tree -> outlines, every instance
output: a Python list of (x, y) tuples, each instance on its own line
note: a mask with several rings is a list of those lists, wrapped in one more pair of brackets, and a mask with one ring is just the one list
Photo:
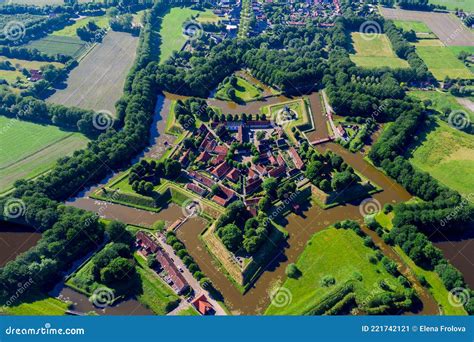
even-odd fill
[(268, 212), (272, 205), (272, 201), (271, 200), (268, 196), (263, 196), (265, 197), (262, 197), (258, 204), (259, 208), (259, 210), (264, 212)]
[(135, 273), (135, 269), (131, 261), (125, 258), (121, 257), (117, 257), (110, 262), (107, 266), (100, 271), (100, 278), (103, 283), (107, 285), (110, 285), (120, 281), (126, 281), (132, 278)]
[(133, 236), (130, 232), (126, 230), (126, 226), (124, 223), (116, 221), (111, 221), (106, 227), (106, 231), (108, 235), (110, 240), (117, 243), (123, 243), (130, 246), (134, 240)]
[(219, 232), (222, 241), (226, 247), (228, 249), (233, 252), (237, 251), (240, 246), (242, 242), (242, 231), (234, 224), (229, 224), (220, 229)]
[(323, 179), (319, 184), (319, 188), (323, 191), (326, 192), (330, 192), (331, 190), (331, 184), (327, 179)]
[(297, 268), (296, 264), (292, 263), (286, 267), (285, 272), (288, 277), (295, 279), (299, 278), (302, 274), (300, 270)]
[(265, 179), (262, 184), (262, 188), (264, 189), (268, 196), (272, 197), (270, 198), (275, 198), (277, 194), (276, 192), (278, 187), (278, 183), (276, 178), (272, 177), (269, 177)]

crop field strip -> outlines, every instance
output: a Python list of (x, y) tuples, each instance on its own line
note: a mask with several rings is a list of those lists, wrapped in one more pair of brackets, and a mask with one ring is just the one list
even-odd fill
[(474, 32), (470, 31), (459, 19), (447, 13), (443, 13), (425, 12), (396, 9), (381, 7), (381, 14), (387, 19), (410, 21), (420, 21), (425, 23), (439, 38), (446, 46), (474, 46)]
[(58, 158), (65, 156), (86, 145), (87, 139), (80, 134), (61, 131), (59, 128), (52, 126), (44, 126), (32, 123), (0, 117), (0, 125), (2, 128), (2, 134), (0, 134), (0, 161), (0, 193), (9, 189), (17, 179), (35, 177), (46, 171), (55, 163)]

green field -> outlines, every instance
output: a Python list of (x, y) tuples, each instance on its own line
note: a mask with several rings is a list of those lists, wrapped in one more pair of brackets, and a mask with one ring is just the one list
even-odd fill
[[(241, 77), (237, 77), (237, 83), (235, 87), (234, 86), (235, 91), (235, 95), (238, 102), (246, 102), (260, 98), (262, 93), (259, 89), (243, 78)], [(230, 83), (226, 83), (216, 94), (216, 98), (224, 100), (230, 100), (227, 94), (227, 90), (232, 87)]]
[(442, 81), (446, 76), (453, 78), (474, 79), (474, 74), (458, 59), (456, 54), (449, 48), (442, 46), (422, 46), (418, 44), (416, 48), (417, 53), (423, 60), (436, 79)]
[(377, 34), (369, 38), (373, 39), (365, 39), (364, 35), (358, 32), (353, 32), (351, 35), (353, 42), (355, 53), (350, 55), (351, 60), (357, 65), (361, 67), (372, 68), (380, 67), (401, 68), (409, 68), (408, 62), (397, 57), (393, 51), (390, 42), (385, 34)]
[(474, 160), (474, 138), (473, 136), (453, 128), (441, 120), (437, 120), (436, 127), (429, 131), (422, 143), (415, 149), (410, 160), (414, 166), (428, 173), (445, 185), (466, 195), (474, 192)]
[(432, 103), (432, 107), (439, 112), (443, 113), (445, 108), (449, 108), (453, 111), (463, 111), (469, 114), (471, 123), (474, 122), (474, 113), (463, 106), (458, 102), (454, 96), (449, 93), (446, 93), (438, 91), (410, 91), (408, 95), (414, 96), (421, 100), (425, 100), (429, 99)]
[(51, 55), (60, 54), (71, 56), (74, 58), (77, 58), (84, 54), (87, 49), (87, 43), (76, 37), (73, 37), (49, 35), (41, 39), (32, 41), (25, 45), (26, 48), (33, 48), (38, 50), (43, 53)]
[(432, 33), (431, 29), (425, 24), (426, 23), (416, 21), (412, 21), (394, 20), (395, 25), (399, 28), (403, 29), (404, 31), (408, 31), (412, 30), (416, 32), (417, 33)]
[(83, 136), (77, 133), (65, 132), (54, 126), (40, 125), (28, 122), (21, 121), (0, 116), (0, 161), (0, 192), (7, 190), (12, 186), (15, 180), (22, 178), (32, 178), (46, 171), (53, 166), (57, 159), (67, 155), (78, 149), (85, 147), (88, 140)]
[(225, 18), (222, 17), (222, 18), (213, 13), (212, 10), (208, 9), (208, 10), (199, 13), (199, 15), (196, 20), (199, 22), (204, 23), (217, 23)]
[(474, 12), (474, 2), (471, 0), (430, 0), (429, 2), (430, 4), (446, 6), (448, 10), (454, 10), (457, 8), (463, 9), (465, 11), (470, 12)]
[[(387, 283), (396, 291), (401, 290), (401, 286), (393, 276), (388, 273), (380, 262), (373, 264), (369, 261), (369, 256), (374, 255), (374, 250), (364, 245), (361, 237), (351, 230), (329, 228), (316, 234), (311, 238), (296, 264), (302, 275), (297, 279), (287, 278), (282, 286), (292, 297), (285, 306), (270, 304), (265, 313), (269, 315), (299, 315), (308, 313), (336, 291), (338, 287), (348, 282), (353, 282), (356, 301), (360, 303), (369, 301), (369, 298), (384, 292), (379, 286), (379, 282), (383, 280)], [(322, 286), (322, 280), (329, 275), (335, 279), (335, 284), (331, 286)]]
[(187, 8), (181, 8), (175, 7), (171, 8), (170, 12), (164, 16), (160, 32), (162, 41), (160, 49), (160, 62), (163, 63), (172, 55), (173, 51), (179, 51), (187, 40), (186, 36), (183, 33), (183, 25), (187, 20), (201, 12)]

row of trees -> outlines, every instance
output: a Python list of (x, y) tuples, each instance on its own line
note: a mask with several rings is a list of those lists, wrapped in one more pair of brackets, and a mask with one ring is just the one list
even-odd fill
[[(0, 91), (0, 115), (12, 118), (16, 118), (27, 121), (43, 124), (50, 124), (55, 125), (67, 130), (80, 132), (91, 138), (95, 138), (103, 132), (100, 125), (96, 122), (101, 119), (108, 120), (112, 120), (112, 118), (101, 118), (98, 116), (106, 114), (98, 114), (90, 110), (81, 109), (76, 107), (66, 107), (62, 105), (53, 104), (29, 97), (20, 96), (6, 91)], [(57, 69), (47, 69), (44, 76), (49, 78), (48, 73), (52, 71), (52, 75), (56, 74)]]

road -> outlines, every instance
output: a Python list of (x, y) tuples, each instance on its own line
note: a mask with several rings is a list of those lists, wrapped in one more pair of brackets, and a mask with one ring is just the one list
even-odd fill
[(337, 130), (335, 125), (332, 119), (333, 110), (329, 103), (325, 90), (322, 90), (322, 95), (324, 104), (326, 111), (326, 115), (329, 122), (334, 135), (334, 139), (341, 138), (341, 137)]

